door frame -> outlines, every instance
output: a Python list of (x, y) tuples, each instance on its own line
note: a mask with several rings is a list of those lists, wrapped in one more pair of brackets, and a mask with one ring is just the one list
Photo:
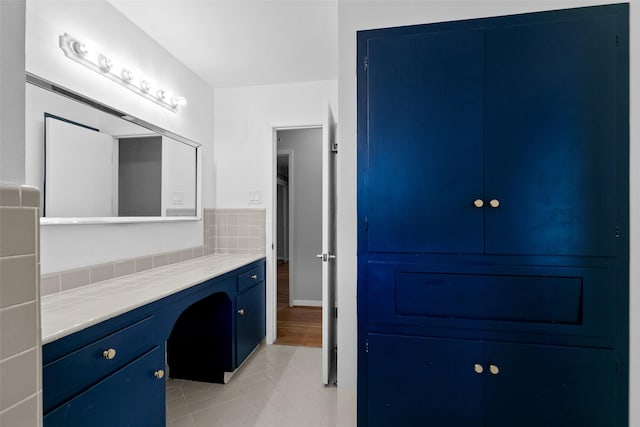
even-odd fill
[[(277, 339), (277, 212), (277, 168), (278, 146), (277, 135), (279, 130), (310, 129), (323, 127), (322, 123), (272, 123), (270, 126), (272, 135), (271, 148), (271, 191), (274, 196), (271, 199), (271, 205), (272, 219), (271, 223), (272, 247), (272, 260), (274, 267), (271, 272), (270, 277), (267, 278), (267, 287), (272, 290), (271, 298), (267, 298), (267, 318), (270, 311), (272, 314), (270, 331), (267, 327), (267, 343), (274, 343)], [(289, 242), (289, 263), (291, 264), (295, 257), (291, 239)], [(289, 205), (290, 221), (292, 221), (293, 197), (289, 197)], [(293, 233), (292, 222), (290, 222), (289, 238), (292, 239)], [(290, 282), (290, 304), (293, 293), (291, 291), (291, 279)], [(291, 175), (289, 183), (291, 184)]]

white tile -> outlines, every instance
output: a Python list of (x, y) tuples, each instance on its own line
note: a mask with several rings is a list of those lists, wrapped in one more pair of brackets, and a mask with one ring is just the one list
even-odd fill
[(337, 425), (337, 392), (335, 388), (323, 386), (321, 382), (321, 349), (300, 348), (287, 346), (270, 345), (261, 347), (231, 380), (229, 384), (214, 384), (172, 379), (167, 382), (168, 407), (171, 411), (170, 426), (179, 425), (186, 425), (193, 420), (196, 427), (233, 427), (237, 426), (266, 427), (332, 427)]

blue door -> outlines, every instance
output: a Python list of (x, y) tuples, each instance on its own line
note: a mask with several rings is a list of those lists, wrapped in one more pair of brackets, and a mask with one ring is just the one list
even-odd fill
[(616, 365), (614, 350), (492, 342), (485, 342), (485, 355), (487, 370), (485, 377), (486, 425), (492, 427), (565, 427), (570, 426), (597, 427), (623, 425), (616, 422)]
[(556, 18), (552, 21), (490, 29), (486, 33), (486, 149), (485, 194), (488, 201), (497, 200), (500, 205), (486, 208), (486, 252), (492, 254), (561, 255), (586, 256), (616, 256), (617, 199), (616, 187), (617, 101), (617, 18), (614, 14), (570, 20)]
[(390, 427), (388, 426), (417, 427), (431, 426), (444, 427), (466, 427), (483, 425), (483, 375), (482, 365), (483, 345), (481, 341), (474, 341), (368, 334), (368, 370), (367, 407), (368, 426)]
[(483, 198), (483, 38), (481, 30), (465, 30), (377, 38), (367, 41), (367, 99), (368, 133), (364, 189), (368, 228), (368, 252), (443, 253), (478, 253), (483, 251), (483, 210), (474, 207), (474, 200)]
[(266, 333), (265, 282), (263, 281), (246, 291), (236, 297), (236, 317), (237, 321), (236, 326), (236, 367), (238, 367), (263, 339)]

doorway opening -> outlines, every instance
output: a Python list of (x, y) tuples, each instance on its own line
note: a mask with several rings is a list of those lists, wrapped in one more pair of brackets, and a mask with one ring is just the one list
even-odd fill
[(322, 127), (308, 127), (303, 128), (277, 129), (276, 134), (277, 162), (276, 173), (277, 203), (276, 207), (277, 235), (276, 239), (277, 273), (277, 335), (276, 344), (318, 347), (322, 346), (322, 267), (316, 255), (322, 252)]

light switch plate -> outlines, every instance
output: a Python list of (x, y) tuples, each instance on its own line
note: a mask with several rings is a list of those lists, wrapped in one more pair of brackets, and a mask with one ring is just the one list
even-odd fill
[(249, 204), (261, 204), (261, 192), (259, 191), (250, 191), (249, 194)]

